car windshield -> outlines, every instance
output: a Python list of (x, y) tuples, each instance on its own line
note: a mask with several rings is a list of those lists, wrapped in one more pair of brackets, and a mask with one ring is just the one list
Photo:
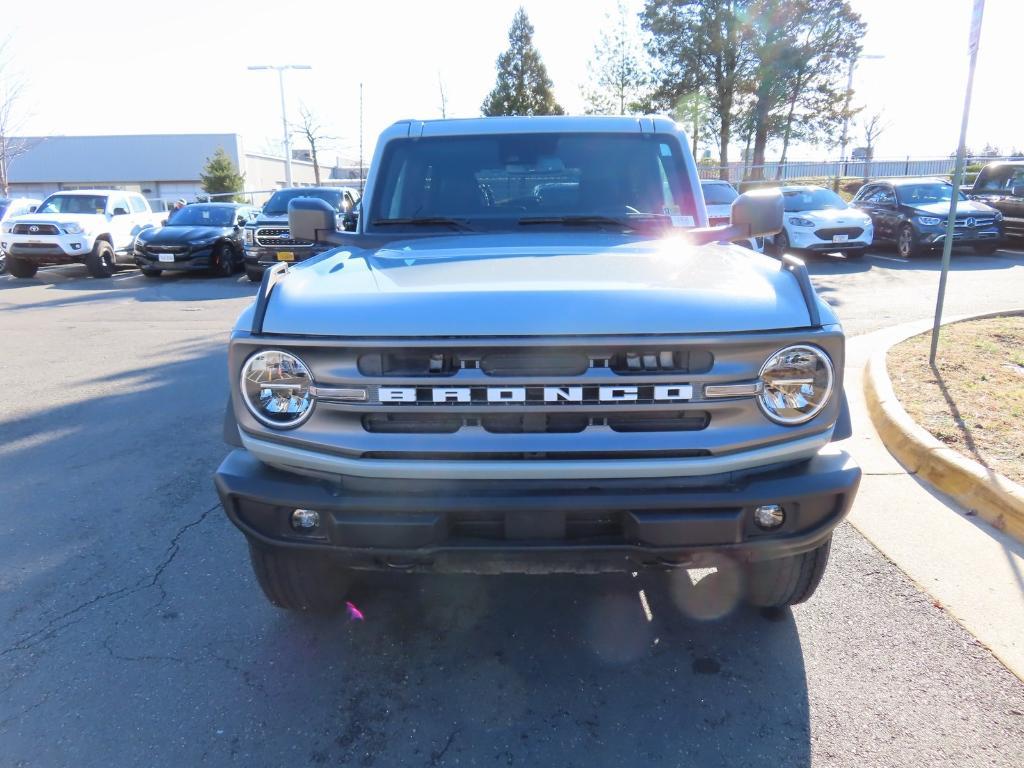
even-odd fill
[(47, 198), (38, 209), (37, 213), (57, 213), (88, 214), (105, 213), (108, 197), (97, 195), (82, 195), (54, 194)]
[(316, 190), (297, 188), (276, 191), (263, 208), (263, 213), (270, 215), (287, 215), (288, 204), (291, 200), (302, 197), (323, 199), (337, 210), (341, 210), (342, 204), (342, 192), (333, 190)]
[(584, 133), (482, 135), (393, 140), (387, 144), (380, 163), (368, 228), (438, 226), (463, 229), (518, 230), (522, 225), (594, 227), (637, 227), (642, 222), (658, 221), (660, 225), (694, 226), (695, 207), (682, 158), (683, 149), (673, 137), (646, 134)]
[(834, 209), (844, 209), (848, 207), (845, 201), (835, 193), (826, 189), (803, 189), (799, 190), (783, 190), (785, 212), (795, 212)]
[(722, 183), (713, 183), (711, 184), (702, 184), (702, 189), (706, 205), (729, 205), (738, 197), (738, 193), (731, 185)]
[[(900, 204), (914, 205), (947, 202), (951, 200), (953, 189), (951, 184), (937, 181), (902, 185), (895, 188)], [(957, 200), (967, 200), (964, 195), (960, 193)]]
[(223, 206), (200, 205), (192, 204), (183, 207), (171, 215), (167, 222), (168, 226), (196, 226), (229, 227), (234, 225), (237, 217), (235, 208)]

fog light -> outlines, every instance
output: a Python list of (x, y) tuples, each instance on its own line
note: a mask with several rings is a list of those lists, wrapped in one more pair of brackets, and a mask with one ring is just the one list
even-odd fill
[(71, 243), (71, 246), (72, 250), (80, 250), (82, 244), (78, 243)]
[(785, 516), (782, 506), (775, 504), (757, 506), (754, 511), (754, 519), (756, 524), (763, 529), (773, 529), (778, 527), (784, 522)]
[(297, 509), (293, 511), (291, 518), (291, 525), (295, 530), (308, 532), (318, 527), (320, 523), (320, 517), (317, 511), (305, 509)]

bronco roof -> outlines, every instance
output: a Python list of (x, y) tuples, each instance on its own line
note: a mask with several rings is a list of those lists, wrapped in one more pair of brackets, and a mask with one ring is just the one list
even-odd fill
[(665, 116), (501, 116), (493, 117), (465, 118), (421, 121), (417, 120), (404, 120), (396, 122), (385, 133), (393, 135), (403, 132), (412, 137), (470, 135), (516, 133), (666, 133), (675, 132), (675, 121)]

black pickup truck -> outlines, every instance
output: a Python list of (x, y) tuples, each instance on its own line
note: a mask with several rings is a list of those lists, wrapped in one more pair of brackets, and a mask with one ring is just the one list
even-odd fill
[(326, 202), (336, 211), (337, 227), (338, 231), (355, 229), (356, 210), (360, 197), (358, 190), (347, 187), (297, 187), (277, 190), (263, 207), (255, 221), (247, 225), (244, 231), (244, 257), (246, 274), (251, 281), (259, 283), (266, 268), (276, 263), (302, 261), (325, 250), (324, 246), (291, 237), (288, 225), (288, 203), (295, 198), (317, 198)]
[(983, 168), (969, 194), (974, 199), (984, 203), (1000, 211), (1003, 216), (1003, 229), (1006, 237), (1024, 237), (1024, 160), (1012, 161), (993, 162)]

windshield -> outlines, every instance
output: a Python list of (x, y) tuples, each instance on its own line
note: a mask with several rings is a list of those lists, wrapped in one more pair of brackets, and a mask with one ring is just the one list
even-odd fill
[(203, 205), (194, 204), (185, 206), (171, 215), (167, 222), (167, 226), (195, 226), (232, 227), (236, 221), (236, 209), (231, 207)]
[[(901, 204), (914, 205), (948, 202), (951, 200), (953, 188), (950, 184), (937, 181), (903, 185), (896, 188), (897, 197)], [(967, 199), (961, 192), (958, 197), (958, 201)]]
[(103, 214), (106, 210), (108, 197), (98, 195), (71, 195), (58, 193), (48, 197), (38, 209), (37, 213)]
[(324, 200), (337, 210), (342, 210), (342, 192), (333, 190), (316, 190), (297, 188), (281, 190), (276, 192), (265, 205), (263, 213), (269, 215), (287, 215), (288, 203), (293, 199), (303, 197), (318, 198)]
[(701, 184), (706, 205), (729, 205), (738, 197), (738, 193), (731, 185), (719, 183), (714, 183), (710, 184)]
[(441, 225), (455, 221), (470, 229), (513, 229), (522, 224), (591, 226), (601, 227), (621, 221), (656, 218), (678, 226), (694, 226), (694, 205), (679, 144), (673, 137), (638, 134), (580, 134), (548, 133), (462, 136), (390, 141), (384, 152), (375, 188), (369, 228), (388, 225)]
[(807, 190), (783, 190), (785, 212), (794, 212), (833, 209), (844, 209), (849, 206), (834, 192), (824, 189), (809, 189)]

